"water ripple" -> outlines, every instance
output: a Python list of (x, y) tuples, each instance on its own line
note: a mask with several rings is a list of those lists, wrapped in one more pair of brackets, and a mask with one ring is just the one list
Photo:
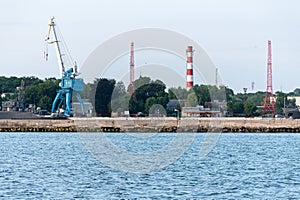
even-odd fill
[[(205, 159), (199, 159), (198, 154), (204, 135), (198, 134), (191, 147), (175, 162), (161, 170), (146, 174), (134, 174), (117, 171), (99, 163), (85, 148), (76, 133), (0, 133), (0, 198), (7, 199), (138, 199), (268, 199), (300, 199), (300, 135), (292, 134), (222, 134), (216, 146)], [(149, 152), (154, 151), (167, 144), (172, 138), (173, 134), (164, 134), (151, 138), (126, 138), (121, 134), (112, 134), (108, 136), (116, 145), (134, 152)]]

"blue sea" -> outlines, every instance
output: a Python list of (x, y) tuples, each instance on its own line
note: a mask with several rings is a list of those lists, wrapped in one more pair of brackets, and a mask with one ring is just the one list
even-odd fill
[[(157, 165), (151, 170), (139, 171), (140, 164), (136, 166), (137, 173), (126, 168), (134, 161), (122, 164), (124, 160), (121, 154), (109, 163), (109, 153), (106, 161), (99, 158), (108, 152), (94, 152), (89, 149), (78, 133), (0, 133), (0, 199), (300, 199), (300, 134), (289, 134), (285, 133), (279, 134), (220, 134), (207, 155), (203, 157), (199, 156), (199, 152), (205, 141), (205, 134), (186, 134), (186, 137), (194, 137), (178, 158), (166, 165)], [(110, 144), (133, 154), (137, 153), (146, 157), (171, 144), (177, 133), (164, 133), (145, 136), (148, 134), (134, 135), (122, 133), (102, 134), (109, 140)], [(154, 163), (140, 163), (143, 168)], [(177, 148), (173, 148), (170, 156), (174, 156)], [(119, 158), (120, 162), (115, 159)]]

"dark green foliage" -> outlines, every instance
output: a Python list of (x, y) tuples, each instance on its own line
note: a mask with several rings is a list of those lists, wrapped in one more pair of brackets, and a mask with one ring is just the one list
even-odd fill
[(119, 116), (122, 112), (130, 110), (129, 109), (130, 94), (128, 93), (124, 93), (126, 94), (117, 97), (113, 95), (113, 97), (111, 101), (111, 106), (112, 112), (115, 112), (119, 114)]
[(231, 101), (227, 102), (227, 110), (229, 114), (235, 116), (236, 114), (239, 115), (243, 113), (244, 113), (244, 103), (242, 101), (234, 100), (236, 101)]
[(178, 88), (169, 88), (168, 92), (169, 94), (169, 99), (186, 99), (188, 94), (187, 90), (186, 89), (179, 86)]
[(134, 81), (134, 85), (135, 89), (137, 89), (144, 85), (148, 85), (151, 81), (152, 80), (148, 77), (144, 77), (140, 76), (139, 79), (138, 79)]
[(11, 93), (15, 92), (17, 86), (18, 87), (20, 85), (21, 81), (20, 79), (16, 77), (11, 77), (9, 78), (2, 76), (0, 78), (0, 88), (2, 93)]
[(296, 99), (291, 99), (287, 101), (286, 106), (286, 107), (295, 108), (296, 106)]
[(251, 116), (256, 116), (257, 106), (254, 104), (248, 101), (246, 101), (244, 105), (244, 108), (246, 116), (253, 117)]
[(300, 96), (300, 89), (298, 88), (297, 87), (294, 91), (294, 95), (296, 96)]
[(190, 94), (192, 92), (194, 92), (197, 97), (198, 104), (200, 105), (204, 105), (206, 103), (204, 102), (209, 102), (211, 101), (211, 97), (209, 87), (206, 85), (196, 85), (190, 90)]
[(36, 84), (44, 82), (36, 77), (17, 77), (11, 76), (13, 77), (8, 77), (0, 76), (0, 92), (3, 93), (13, 93), (17, 90), (15, 89), (20, 86), (22, 79), (25, 83), (25, 87), (29, 85)]
[[(98, 116), (110, 116), (112, 111), (120, 113), (130, 109), (131, 114), (135, 114), (141, 112), (148, 114), (150, 109), (153, 105), (158, 104), (165, 108), (170, 99), (178, 99), (180, 103), (177, 108), (180, 111), (186, 100), (191, 106), (200, 105), (223, 110), (227, 109), (229, 116), (245, 116), (252, 117), (261, 115), (265, 96), (265, 92), (248, 93), (246, 94), (242, 93), (234, 94), (233, 90), (227, 87), (223, 86), (218, 87), (209, 85), (196, 85), (189, 91), (181, 87), (168, 89), (168, 93), (165, 92), (166, 86), (161, 80), (152, 81), (149, 77), (141, 77), (134, 82), (136, 91), (133, 97), (126, 91), (124, 83), (113, 80), (102, 79), (98, 79), (91, 83), (85, 84), (85, 89), (81, 94), (82, 98), (86, 99), (90, 99)], [(16, 87), (20, 87), (22, 81), (24, 81), (24, 91), (21, 96), (27, 108), (29, 104), (33, 104), (42, 109), (51, 110), (52, 103), (56, 95), (56, 92), (59, 88), (59, 80), (52, 78), (41, 80), (35, 77), (6, 77), (0, 76), (0, 93), (14, 93), (10, 95), (6, 95), (4, 99), (0, 98), (0, 102), (12, 99), (16, 100), (18, 95)], [(300, 96), (300, 89), (296, 88), (293, 92), (288, 93), (278, 92), (275, 93), (275, 99), (276, 113), (281, 115), (283, 106), (290, 107), (296, 107), (294, 99), (288, 101), (287, 96)], [(227, 100), (227, 106), (220, 108), (214, 100), (221, 102)], [(174, 114), (172, 109), (170, 112)]]
[(58, 88), (59, 90), (59, 86), (58, 86), (60, 81), (55, 79), (56, 78), (49, 78), (51, 79), (47, 79), (44, 81), (35, 82), (35, 84), (30, 84), (32, 85), (25, 86), (25, 89), (23, 98), (26, 108), (29, 104), (33, 104), (39, 107), (41, 107), (41, 109), (45, 109), (49, 111), (51, 110), (52, 104), (56, 95)]
[(220, 87), (223, 88), (221, 87), (225, 88), (222, 90), (225, 90), (226, 100), (227, 102), (232, 100), (232, 98), (234, 95), (234, 94), (233, 90), (227, 87), (223, 86)]
[(127, 111), (129, 110), (129, 106), (130, 94), (126, 92), (125, 86), (123, 82), (118, 82), (115, 86), (112, 96), (111, 104), (112, 112), (115, 112), (119, 114), (119, 116), (122, 112)]
[[(154, 104), (158, 104), (165, 108), (169, 100), (168, 93), (165, 92), (166, 86), (162, 82), (157, 80), (153, 82), (149, 77), (139, 77), (141, 78), (135, 81), (139, 84), (143, 81), (143, 83), (140, 87), (136, 88), (135, 93), (135, 95), (130, 98), (129, 105), (129, 110), (131, 114), (135, 114), (139, 112), (142, 112), (148, 114), (150, 109)], [(144, 84), (147, 82), (148, 82), (148, 84)]]
[(111, 105), (112, 95), (115, 85), (116, 81), (111, 79), (112, 80), (110, 80), (103, 78), (98, 81), (95, 93), (95, 109), (97, 116), (108, 117), (112, 116), (111, 115)]
[(198, 105), (199, 105), (197, 96), (196, 95), (193, 91), (192, 93), (189, 93), (187, 97), (188, 106), (193, 107), (197, 106)]
[(38, 86), (36, 85), (30, 85), (32, 86), (27, 86), (25, 89), (24, 97), (24, 101), (25, 105), (28, 104), (37, 104), (40, 98), (38, 94), (37, 96)]
[(261, 91), (254, 93), (248, 93), (247, 96), (247, 100), (252, 102), (254, 104), (259, 105), (263, 105), (265, 97), (265, 92), (259, 92)]
[(56, 78), (51, 78), (45, 79), (45, 81), (41, 80), (36, 77), (9, 77), (9, 78), (1, 76), (0, 79), (0, 88), (2, 93), (15, 93), (15, 95), (9, 97), (3, 100), (7, 100), (12, 99), (16, 100), (17, 96), (17, 92), (16, 88), (21, 86), (21, 81), (25, 82), (24, 83), (24, 92), (22, 95), (23, 100), (25, 104), (25, 107), (29, 105), (30, 104), (35, 104), (35, 105), (44, 109), (50, 110), (52, 102), (54, 99), (56, 94), (56, 90), (60, 87), (58, 87), (59, 80), (54, 79)]
[(276, 92), (276, 99), (275, 106), (277, 115), (278, 114), (282, 114), (283, 112), (282, 108), (284, 107), (285, 102), (287, 102), (287, 97), (284, 93), (280, 92)]
[(216, 100), (220, 102), (225, 101), (226, 101), (226, 98), (225, 87), (223, 87), (217, 88), (219, 87), (212, 85), (214, 86), (209, 85), (207, 86), (209, 91), (211, 101), (216, 101)]
[(54, 99), (49, 96), (44, 96), (39, 100), (38, 104), (40, 108), (41, 106), (41, 109), (51, 111), (52, 103)]
[[(277, 91), (275, 94), (276, 94), (276, 99), (275, 106), (277, 115), (278, 114), (283, 114), (283, 109), (281, 108), (288, 107), (296, 107), (295, 100), (296, 99), (287, 99), (287, 94), (286, 94), (282, 92)], [(294, 93), (297, 94), (298, 89), (296, 89), (295, 88)]]
[(113, 98), (117, 98), (127, 93), (126, 92), (126, 91), (124, 83), (121, 81), (119, 82), (117, 82), (114, 89), (113, 94)]

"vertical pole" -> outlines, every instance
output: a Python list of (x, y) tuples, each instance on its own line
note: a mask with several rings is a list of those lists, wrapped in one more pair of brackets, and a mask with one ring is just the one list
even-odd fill
[(131, 95), (134, 95), (135, 88), (134, 87), (134, 44), (135, 43), (131, 42), (130, 55), (130, 80), (129, 91)]

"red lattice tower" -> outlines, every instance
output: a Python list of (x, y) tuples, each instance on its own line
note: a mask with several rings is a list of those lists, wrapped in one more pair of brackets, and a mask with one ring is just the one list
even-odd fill
[(275, 105), (273, 93), (272, 84), (272, 59), (271, 46), (271, 42), (272, 41), (268, 40), (268, 55), (267, 72), (267, 82), (266, 95), (264, 100), (263, 115), (267, 115), (271, 114), (274, 118), (275, 114)]
[(134, 98), (135, 95), (134, 80), (134, 44), (135, 43), (131, 42), (130, 55), (130, 77), (129, 92)]

